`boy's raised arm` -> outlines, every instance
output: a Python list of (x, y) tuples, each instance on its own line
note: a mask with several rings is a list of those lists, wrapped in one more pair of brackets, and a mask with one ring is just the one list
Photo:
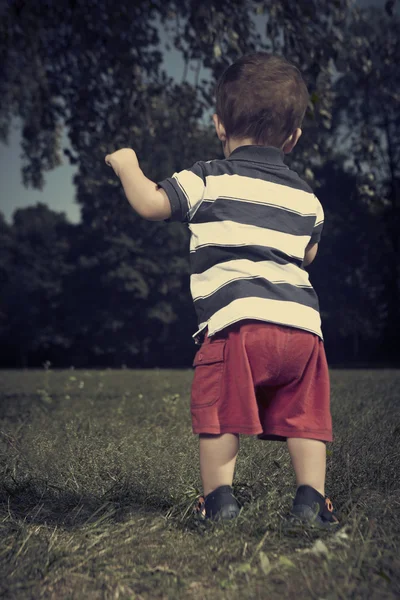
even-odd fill
[(171, 216), (171, 205), (166, 192), (155, 183), (146, 177), (140, 168), (136, 154), (131, 148), (124, 148), (106, 156), (105, 159), (106, 164), (112, 167), (117, 175), (120, 179), (124, 189), (125, 194), (132, 207), (141, 217), (151, 221), (159, 221), (167, 219)]

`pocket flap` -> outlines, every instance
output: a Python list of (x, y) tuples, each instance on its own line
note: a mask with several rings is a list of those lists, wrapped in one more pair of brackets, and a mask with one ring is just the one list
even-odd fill
[(201, 365), (212, 364), (224, 361), (224, 351), (226, 340), (219, 340), (202, 346), (195, 356), (193, 364), (194, 367)]

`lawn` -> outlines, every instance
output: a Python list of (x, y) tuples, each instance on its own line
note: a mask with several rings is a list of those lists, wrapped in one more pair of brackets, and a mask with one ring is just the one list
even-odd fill
[(327, 474), (326, 491), (341, 514), (342, 528), (337, 532), (284, 534), (281, 521), (290, 508), (296, 485), (286, 444), (242, 436), (234, 489), (243, 509), (238, 519), (228, 523), (198, 523), (192, 517), (192, 506), (200, 489), (197, 437), (192, 434), (189, 407), (192, 370), (171, 371), (157, 370), (54, 371), (48, 368), (41, 371), (0, 371), (0, 597), (10, 599), (164, 599), (232, 600), (293, 598), (321, 600), (359, 598), (400, 598), (400, 371), (388, 370), (332, 371), (332, 411), (335, 441), (327, 445)]

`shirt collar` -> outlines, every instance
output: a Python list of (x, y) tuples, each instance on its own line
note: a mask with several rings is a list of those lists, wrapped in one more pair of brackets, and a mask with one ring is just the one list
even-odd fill
[(228, 160), (244, 160), (252, 162), (258, 162), (274, 164), (280, 166), (286, 166), (284, 162), (284, 152), (278, 148), (270, 146), (249, 145), (246, 145), (235, 148), (227, 159)]

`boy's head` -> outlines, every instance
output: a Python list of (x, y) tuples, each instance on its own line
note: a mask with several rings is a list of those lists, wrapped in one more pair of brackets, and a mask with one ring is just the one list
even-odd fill
[(213, 117), (218, 136), (223, 144), (225, 156), (229, 156), (235, 147), (249, 144), (278, 147), (286, 153), (290, 152), (296, 144), (302, 132), (300, 128), (309, 100), (308, 90), (298, 69), (282, 57), (262, 52), (256, 52), (242, 57), (226, 69), (217, 83), (216, 94), (216, 113)]

